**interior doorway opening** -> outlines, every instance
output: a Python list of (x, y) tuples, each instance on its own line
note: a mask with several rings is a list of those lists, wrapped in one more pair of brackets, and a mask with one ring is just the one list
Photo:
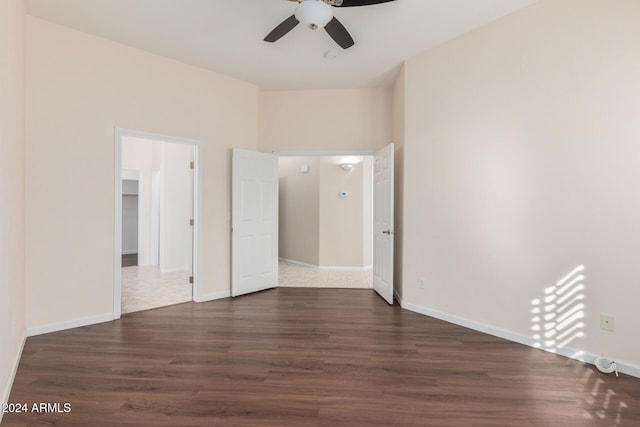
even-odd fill
[(373, 181), (373, 155), (313, 155), (309, 156), (279, 156), (279, 286), (292, 287), (373, 288), (372, 261), (373, 256), (372, 237)]
[(197, 167), (200, 145), (198, 141), (128, 130), (116, 130), (116, 191), (114, 275), (114, 318), (119, 318), (121, 314), (155, 308), (198, 299), (198, 252), (200, 213), (200, 187), (201, 176)]
[[(270, 154), (234, 148), (232, 159), (232, 220), (231, 295), (234, 297), (279, 286), (278, 276), (279, 244), (279, 190), (278, 157), (286, 155), (300, 155), (296, 153), (276, 153)], [(390, 144), (374, 153), (373, 175), (372, 244), (373, 248), (372, 265), (373, 289), (390, 304), (393, 304), (394, 188), (394, 145)], [(336, 153), (338, 155), (354, 155), (373, 154), (368, 153)], [(319, 153), (303, 153), (301, 154), (329, 155), (334, 153)], [(353, 165), (345, 165), (343, 169), (350, 169)], [(343, 197), (342, 191), (338, 194)]]

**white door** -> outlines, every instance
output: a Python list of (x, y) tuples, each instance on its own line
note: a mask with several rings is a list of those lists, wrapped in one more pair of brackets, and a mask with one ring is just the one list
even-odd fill
[(389, 304), (393, 304), (393, 284), (394, 224), (394, 145), (390, 144), (375, 154), (374, 173), (374, 208), (373, 219), (374, 223), (373, 256), (373, 283), (375, 291), (386, 300)]
[(275, 287), (278, 283), (278, 156), (234, 148), (232, 170), (232, 276), (231, 293), (234, 297), (248, 293)]

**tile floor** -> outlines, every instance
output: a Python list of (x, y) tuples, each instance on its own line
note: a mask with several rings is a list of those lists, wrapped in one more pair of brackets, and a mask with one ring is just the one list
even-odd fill
[(189, 282), (189, 271), (184, 271), (165, 273), (161, 273), (157, 266), (134, 266), (122, 268), (122, 314), (186, 302), (192, 300), (192, 286)]
[[(189, 271), (161, 273), (157, 266), (132, 266), (122, 268), (122, 313), (124, 314), (186, 302), (192, 300), (192, 286), (188, 283)], [(326, 270), (284, 262), (279, 262), (279, 286), (287, 287), (354, 288), (368, 289), (372, 287), (371, 270)]]
[(281, 261), (279, 263), (279, 286), (284, 287), (311, 287), (334, 288), (363, 288), (367, 289), (372, 288), (372, 273), (371, 269), (363, 270), (328, 270), (294, 264)]

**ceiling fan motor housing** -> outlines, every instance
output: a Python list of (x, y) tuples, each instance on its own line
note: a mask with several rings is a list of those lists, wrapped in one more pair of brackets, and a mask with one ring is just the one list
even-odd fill
[(320, 0), (305, 0), (296, 8), (295, 15), (296, 19), (306, 26), (314, 30), (318, 28), (324, 28), (334, 16), (330, 5)]
[(322, 27), (337, 44), (345, 50), (353, 46), (355, 42), (345, 27), (337, 18), (333, 16), (332, 7), (349, 7), (374, 5), (391, 2), (396, 0), (288, 0), (299, 3), (294, 14), (290, 16), (273, 29), (265, 38), (264, 41), (271, 43), (275, 42), (287, 34), (300, 23), (313, 30)]

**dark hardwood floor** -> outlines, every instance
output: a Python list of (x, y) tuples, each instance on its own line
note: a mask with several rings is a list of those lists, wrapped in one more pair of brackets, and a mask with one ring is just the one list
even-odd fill
[(604, 375), (584, 364), (387, 305), (372, 290), (280, 288), (242, 297), (198, 304), (188, 303), (126, 315), (121, 320), (28, 338), (9, 400), (13, 403), (70, 403), (72, 412), (11, 414), (4, 415), (3, 426), (356, 426), (640, 426), (640, 380), (627, 376)]
[(134, 254), (123, 254), (121, 257), (121, 266), (124, 267), (137, 266), (138, 264), (138, 254), (136, 253)]

